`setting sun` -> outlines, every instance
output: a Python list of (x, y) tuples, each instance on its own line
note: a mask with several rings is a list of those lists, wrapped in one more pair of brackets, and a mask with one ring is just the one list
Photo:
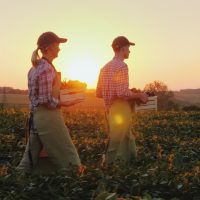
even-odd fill
[(72, 59), (69, 63), (69, 66), (65, 69), (61, 71), (63, 71), (63, 75), (62, 78), (68, 80), (78, 80), (87, 84), (87, 88), (89, 89), (94, 88), (96, 87), (96, 83), (98, 78), (99, 69), (99, 65), (97, 59), (96, 61), (94, 56), (85, 55), (83, 54), (81, 55), (77, 55), (76, 58)]

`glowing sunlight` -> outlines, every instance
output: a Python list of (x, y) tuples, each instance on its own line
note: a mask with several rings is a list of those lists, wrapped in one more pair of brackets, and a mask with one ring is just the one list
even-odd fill
[[(96, 86), (100, 66), (99, 66), (97, 61), (92, 55), (91, 57), (84, 55), (77, 55), (76, 58), (75, 58), (71, 60), (67, 69), (63, 70), (64, 74), (63, 78), (65, 78), (68, 80), (78, 80), (87, 84), (87, 88), (89, 89), (97, 87)], [(66, 78), (65, 76), (66, 74)]]

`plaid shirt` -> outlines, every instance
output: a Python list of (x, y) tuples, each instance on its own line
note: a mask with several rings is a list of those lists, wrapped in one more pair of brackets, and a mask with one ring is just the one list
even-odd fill
[(110, 62), (109, 62), (101, 69), (97, 85), (96, 94), (97, 97), (102, 98), (104, 99), (105, 105), (106, 107), (110, 107), (115, 99), (117, 98), (128, 97), (132, 96), (133, 94), (129, 88), (128, 65), (119, 59), (114, 57)]
[(44, 59), (41, 59), (41, 60), (38, 65), (39, 66), (33, 67), (31, 68), (28, 73), (28, 85), (29, 93), (30, 107), (32, 111), (33, 109), (39, 105), (45, 105), (50, 108), (56, 108), (59, 101), (59, 100), (53, 97), (52, 96), (52, 88), (54, 80), (54, 79), (56, 76), (56, 71), (54, 67), (48, 61)]

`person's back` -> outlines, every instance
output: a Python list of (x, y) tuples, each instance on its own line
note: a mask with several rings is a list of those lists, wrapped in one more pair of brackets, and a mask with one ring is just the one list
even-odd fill
[(48, 93), (48, 89), (46, 88), (49, 88), (51, 84), (51, 81), (50, 83), (46, 80), (54, 80), (56, 76), (56, 72), (57, 73), (55, 69), (46, 59), (43, 58), (39, 60), (37, 66), (31, 67), (28, 73), (28, 86), (30, 105), (31, 110), (32, 110), (40, 104), (49, 103), (47, 102), (51, 100), (48, 98), (51, 98), (49, 94)]
[[(127, 96), (128, 91), (125, 89), (123, 84), (125, 83), (125, 88), (126, 86), (128, 87), (128, 68), (126, 64), (121, 60), (116, 57), (115, 57), (105, 65), (101, 70), (99, 78), (100, 78), (99, 83), (97, 86), (96, 95), (98, 97), (103, 98), (105, 103), (106, 107), (110, 107), (115, 99), (120, 98), (124, 96)], [(123, 73), (123, 74), (121, 73), (125, 71), (127, 74)]]

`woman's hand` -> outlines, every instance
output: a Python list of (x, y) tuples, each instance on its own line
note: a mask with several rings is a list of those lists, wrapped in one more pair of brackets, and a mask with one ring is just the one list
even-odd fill
[(72, 106), (78, 103), (82, 102), (82, 100), (74, 100), (72, 101), (60, 102), (60, 106), (67, 107)]

